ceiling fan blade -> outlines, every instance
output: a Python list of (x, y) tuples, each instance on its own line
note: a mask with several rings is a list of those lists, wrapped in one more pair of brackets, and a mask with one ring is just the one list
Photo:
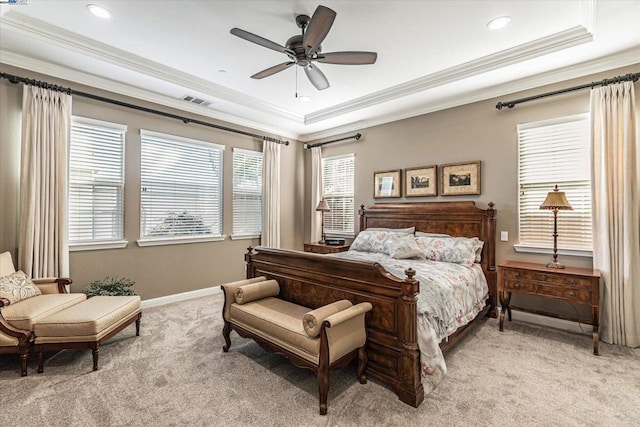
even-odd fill
[(316, 9), (306, 28), (303, 39), (303, 43), (307, 54), (315, 52), (329, 32), (336, 16), (336, 12), (320, 4)]
[(272, 75), (282, 71), (286, 69), (295, 64), (295, 63), (290, 61), (283, 63), (271, 67), (264, 70), (251, 76), (251, 78), (256, 79), (261, 79)]
[(317, 66), (310, 64), (304, 68), (305, 72), (308, 78), (317, 90), (322, 90), (327, 89), (330, 85), (327, 79)]
[(341, 52), (322, 53), (318, 55), (318, 62), (333, 64), (350, 65), (363, 65), (375, 63), (377, 58), (377, 52), (346, 51)]
[(238, 28), (231, 28), (230, 33), (241, 38), (259, 45), (282, 53), (287, 53), (288, 51), (285, 47), (262, 37)]

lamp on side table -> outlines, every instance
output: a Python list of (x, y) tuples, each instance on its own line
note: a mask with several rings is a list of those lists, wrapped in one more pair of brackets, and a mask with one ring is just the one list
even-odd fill
[(326, 212), (330, 212), (330, 209), (327, 203), (323, 197), (318, 204), (316, 208), (316, 211), (318, 211), (322, 212), (322, 229), (321, 240), (317, 243), (323, 244), (325, 243), (324, 224), (324, 213)]
[(549, 192), (546, 198), (540, 207), (541, 210), (552, 210), (554, 218), (554, 227), (553, 236), (554, 240), (553, 253), (553, 262), (547, 264), (547, 268), (553, 268), (562, 269), (566, 266), (557, 262), (557, 239), (558, 235), (557, 230), (557, 220), (558, 210), (574, 210), (567, 200), (564, 192), (560, 192), (557, 185), (556, 185), (553, 191)]

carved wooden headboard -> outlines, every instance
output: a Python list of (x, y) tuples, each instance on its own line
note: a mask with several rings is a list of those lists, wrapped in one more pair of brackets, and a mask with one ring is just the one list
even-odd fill
[(415, 227), (416, 231), (447, 234), (452, 236), (467, 237), (477, 237), (484, 242), (481, 265), (489, 286), (489, 292), (494, 311), (497, 306), (497, 280), (495, 260), (495, 239), (496, 229), (495, 225), (497, 212), (493, 203), (489, 203), (487, 210), (478, 208), (473, 201), (463, 201), (459, 202), (429, 202), (407, 203), (378, 203), (366, 209), (363, 204), (359, 209), (360, 219), (360, 230), (376, 227), (398, 228)]

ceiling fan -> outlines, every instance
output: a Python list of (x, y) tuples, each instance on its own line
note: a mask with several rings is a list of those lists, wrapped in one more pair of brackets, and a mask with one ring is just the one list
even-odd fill
[(307, 15), (297, 15), (296, 20), (297, 26), (302, 29), (302, 34), (290, 37), (284, 46), (254, 34), (238, 28), (231, 29), (230, 33), (246, 40), (267, 48), (286, 54), (289, 61), (270, 67), (251, 76), (251, 78), (260, 79), (267, 77), (287, 69), (293, 65), (297, 65), (303, 68), (310, 82), (319, 90), (327, 89), (330, 85), (326, 77), (314, 62), (345, 65), (363, 65), (376, 63), (377, 52), (348, 51), (321, 53), (321, 44), (329, 32), (336, 17), (336, 11), (321, 5), (316, 8), (311, 18)]

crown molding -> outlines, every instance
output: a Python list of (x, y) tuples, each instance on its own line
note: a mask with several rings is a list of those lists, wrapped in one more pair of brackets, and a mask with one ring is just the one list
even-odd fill
[(305, 124), (311, 124), (358, 110), (427, 90), (432, 88), (475, 76), (520, 62), (528, 60), (592, 41), (594, 36), (582, 26), (577, 26), (570, 29), (520, 45), (424, 76), (420, 78), (340, 104), (308, 114), (305, 118)]
[(612, 55), (550, 71), (507, 83), (468, 92), (464, 95), (459, 95), (434, 102), (421, 103), (419, 107), (409, 109), (399, 113), (393, 113), (379, 116), (369, 120), (361, 120), (322, 131), (300, 135), (299, 141), (304, 143), (315, 142), (322, 142), (319, 140), (355, 131), (362, 131), (372, 127), (409, 118), (485, 100), (510, 95), (519, 92), (533, 89), (547, 85), (578, 78), (619, 68), (640, 64), (640, 47), (636, 47)]
[(144, 89), (79, 71), (42, 60), (26, 57), (14, 52), (3, 50), (0, 63), (16, 67), (57, 78), (74, 82), (79, 84), (157, 104), (167, 107), (208, 117), (213, 119), (231, 123), (278, 136), (298, 140), (299, 136), (296, 132), (292, 132), (288, 130), (271, 126), (255, 121), (220, 111), (210, 107), (204, 107), (187, 103), (181, 100)]
[(219, 99), (257, 110), (299, 123), (305, 123), (303, 114), (297, 114), (255, 97), (249, 96), (195, 76), (107, 45), (102, 43), (16, 12), (11, 14), (0, 17), (0, 29), (14, 32), (22, 35), (51, 43), (70, 51), (78, 53), (142, 74), (146, 76), (175, 84), (202, 93), (214, 99)]

